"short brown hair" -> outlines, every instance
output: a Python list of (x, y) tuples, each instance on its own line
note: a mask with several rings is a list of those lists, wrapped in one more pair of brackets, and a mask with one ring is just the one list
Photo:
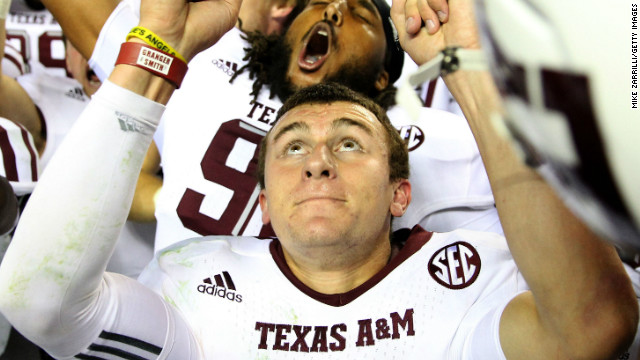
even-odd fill
[[(276, 122), (286, 113), (293, 109), (302, 105), (321, 104), (325, 104), (337, 102), (348, 102), (358, 104), (373, 113), (383, 126), (385, 130), (389, 153), (390, 181), (409, 178), (409, 172), (408, 151), (405, 143), (401, 138), (398, 132), (391, 123), (384, 110), (376, 103), (363, 95), (352, 90), (343, 85), (335, 83), (321, 83), (301, 89), (288, 98), (278, 112), (275, 121)], [(270, 132), (261, 140), (257, 175), (261, 189), (265, 188), (265, 181), (264, 177), (267, 146), (267, 139)]]

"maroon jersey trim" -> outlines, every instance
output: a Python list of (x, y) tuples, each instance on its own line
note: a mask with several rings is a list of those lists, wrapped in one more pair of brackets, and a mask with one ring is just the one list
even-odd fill
[(416, 225), (411, 231), (397, 232), (395, 236), (406, 236), (406, 239), (394, 239), (394, 243), (406, 243), (396, 256), (392, 258), (389, 263), (371, 278), (359, 286), (347, 292), (338, 294), (324, 294), (316, 291), (310, 288), (296, 278), (286, 263), (281, 244), (276, 238), (270, 244), (270, 252), (276, 264), (284, 275), (294, 286), (307, 295), (312, 298), (327, 305), (338, 307), (348, 304), (377, 284), (396, 268), (419, 250), (429, 241), (433, 234)]
[(5, 170), (6, 178), (10, 181), (19, 181), (18, 176), (15, 153), (11, 145), (6, 129), (0, 126), (0, 148), (3, 155), (3, 165)]

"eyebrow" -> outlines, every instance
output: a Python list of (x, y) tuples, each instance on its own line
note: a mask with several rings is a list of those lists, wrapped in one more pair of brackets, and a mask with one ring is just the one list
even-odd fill
[(309, 127), (306, 123), (300, 122), (294, 122), (294, 123), (287, 125), (274, 135), (273, 140), (274, 143), (277, 142), (280, 137), (289, 132), (296, 130), (307, 132), (309, 131)]
[[(331, 125), (331, 130), (335, 130), (341, 127), (347, 127), (354, 126), (359, 128), (365, 131), (368, 135), (373, 135), (373, 131), (369, 127), (364, 124), (360, 122), (346, 117), (342, 117), (334, 120)], [(274, 143), (288, 132), (297, 131), (309, 132), (310, 128), (306, 123), (302, 122), (295, 122), (286, 126), (277, 132), (273, 137), (273, 141)]]
[(339, 118), (333, 121), (331, 128), (331, 130), (335, 130), (340, 127), (344, 127), (355, 126), (363, 130), (370, 135), (374, 134), (373, 133), (372, 130), (361, 122), (348, 118), (342, 117), (344, 118)]

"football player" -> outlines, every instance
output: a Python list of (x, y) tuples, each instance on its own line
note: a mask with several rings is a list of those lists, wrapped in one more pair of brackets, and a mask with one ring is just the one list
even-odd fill
[[(7, 31), (7, 46), (11, 48), (10, 58), (14, 63), (18, 57), (24, 63), (24, 67), (20, 67), (21, 74), (34, 73), (45, 73), (56, 76), (66, 76), (65, 57), (65, 49), (60, 26), (50, 12), (46, 10), (39, 0), (16, 0), (11, 3), (10, 11), (7, 17), (6, 27)], [(12, 68), (6, 70), (18, 70)], [(16, 76), (15, 71), (12, 75)]]
[[(153, 72), (134, 55), (133, 60), (122, 57), (60, 149), (30, 201), (0, 271), (0, 307), (17, 328), (58, 358), (91, 358), (100, 357), (189, 359), (282, 357), (291, 358), (486, 358), (490, 359), (573, 358), (596, 359), (616, 357), (631, 341), (637, 325), (638, 309), (631, 285), (614, 249), (593, 234), (567, 210), (542, 178), (525, 166), (485, 116), (486, 106), (464, 108), (486, 164), (507, 236), (463, 230), (434, 235), (416, 227), (408, 237), (406, 246), (393, 257), (390, 245), (391, 216), (402, 216), (411, 201), (408, 155), (403, 141), (377, 104), (343, 86), (324, 84), (309, 87), (290, 97), (263, 143), (259, 166), (263, 187), (258, 194), (264, 222), (270, 222), (279, 238), (270, 240), (218, 236), (185, 242), (163, 252), (143, 278), (156, 292), (127, 277), (103, 272), (127, 213), (136, 178), (166, 103), (180, 81), (173, 73)], [(215, 0), (195, 2), (168, 0), (142, 4), (140, 25), (150, 29), (189, 60), (201, 49), (206, 49), (234, 25), (239, 3)], [(464, 105), (471, 105), (474, 99), (464, 99), (457, 85), (469, 85), (469, 81), (492, 90), (490, 78), (459, 69), (444, 78)], [(129, 40), (121, 51), (153, 59), (138, 38)], [(519, 291), (518, 270), (524, 275), (532, 291)], [(177, 56), (163, 54), (175, 66), (184, 68)], [(199, 26), (214, 17), (216, 28)]]
[[(637, 270), (640, 246), (638, 200), (637, 152), (631, 150), (636, 141), (633, 135), (639, 132), (633, 91), (637, 66), (633, 27), (637, 24), (637, 4), (617, 2), (607, 10), (612, 23), (604, 29), (588, 25), (600, 11), (600, 3), (593, 1), (560, 3), (544, 0), (506, 2), (495, 0), (477, 1), (478, 22), (494, 80), (500, 90), (500, 97), (492, 85), (486, 72), (469, 73), (475, 83), (456, 96), (463, 108), (473, 112), (476, 103), (486, 104), (480, 108), (485, 115), (497, 118), (495, 124), (511, 135), (511, 139), (525, 161), (534, 168), (552, 185), (575, 214), (615, 245), (640, 299), (640, 280)], [(468, 56), (480, 49), (480, 38), (467, 2), (450, 3), (440, 0), (399, 0), (394, 6), (394, 20), (399, 29), (400, 40), (405, 48), (431, 49), (431, 52), (414, 53), (416, 62), (422, 63), (437, 57), (436, 53), (446, 48), (446, 54), (422, 69), (451, 71), (451, 63), (460, 68), (472, 66), (475, 58)], [(620, 359), (639, 358), (640, 332), (633, 345)], [(455, 85), (459, 81), (453, 74), (446, 85)], [(623, 55), (629, 48), (631, 44), (631, 62)], [(578, 13), (568, 17), (575, 8)], [(627, 20), (631, 20), (631, 34)]]
[[(131, 216), (150, 221), (157, 217), (156, 249), (160, 249), (178, 240), (202, 234), (272, 234), (269, 227), (263, 227), (257, 200), (258, 187), (254, 174), (258, 143), (270, 126), (281, 103), (279, 98), (271, 98), (268, 91), (260, 91), (257, 97), (251, 94), (254, 84), (263, 78), (252, 79), (246, 70), (235, 76), (246, 63), (244, 48), (260, 47), (243, 39), (243, 32), (236, 28), (224, 36), (221, 41), (194, 59), (179, 92), (173, 97), (155, 139), (162, 160), (163, 178), (161, 182), (154, 174), (141, 174)], [(290, 56), (280, 52), (283, 47), (273, 47), (275, 62), (259, 65), (273, 73), (299, 73), (308, 78), (298, 85), (306, 85), (311, 81), (337, 80), (370, 91), (390, 93), (391, 85), (399, 76), (398, 66), (404, 56), (394, 46), (393, 33), (387, 14), (389, 9), (384, 1), (372, 1), (364, 5), (333, 2), (311, 3), (294, 19), (286, 37), (299, 50)], [(412, 151), (411, 162), (415, 158), (414, 177), (432, 185), (416, 187), (413, 195), (418, 199), (407, 215), (395, 222), (396, 229), (410, 228), (417, 222), (432, 230), (446, 231), (461, 227), (501, 232), (493, 200), (477, 149), (465, 120), (444, 112), (425, 109), (419, 121), (414, 121), (397, 107), (390, 115)], [(117, 46), (133, 24), (127, 18), (127, 2), (122, 2), (104, 26), (91, 60), (96, 69), (108, 69), (114, 62), (115, 47), (106, 45), (116, 32)], [(310, 44), (301, 38), (313, 29), (314, 43), (322, 47), (327, 44), (321, 26), (332, 29), (331, 40), (339, 46), (315, 62), (314, 69), (299, 67), (298, 57), (302, 48)], [(360, 81), (361, 68), (367, 69), (366, 81)], [(308, 60), (316, 55), (308, 52)]]

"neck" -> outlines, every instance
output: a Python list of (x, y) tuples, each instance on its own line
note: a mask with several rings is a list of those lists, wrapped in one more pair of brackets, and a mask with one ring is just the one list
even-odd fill
[(326, 246), (310, 250), (306, 249), (302, 252), (289, 251), (283, 247), (284, 258), (295, 277), (312, 289), (323, 294), (337, 294), (347, 292), (361, 285), (381, 270), (390, 260), (391, 250), (389, 238), (380, 242), (371, 251), (365, 252), (361, 251), (362, 245), (352, 246)]

